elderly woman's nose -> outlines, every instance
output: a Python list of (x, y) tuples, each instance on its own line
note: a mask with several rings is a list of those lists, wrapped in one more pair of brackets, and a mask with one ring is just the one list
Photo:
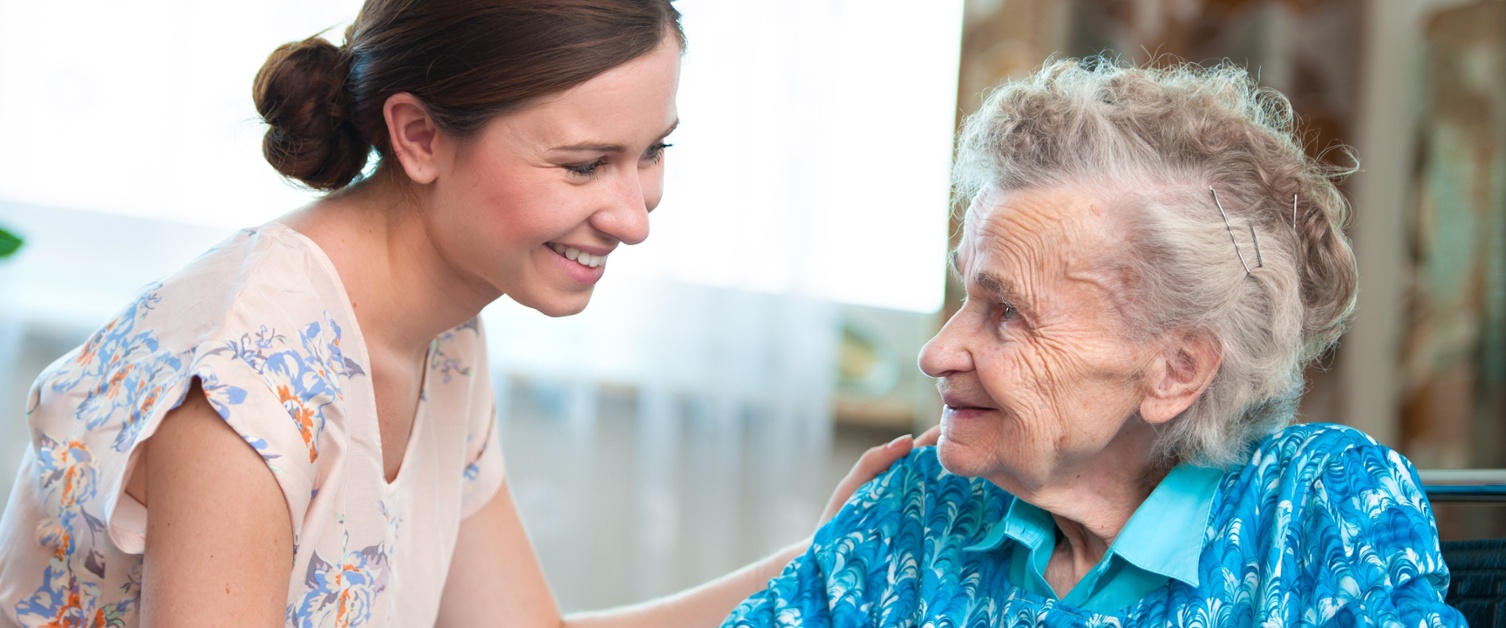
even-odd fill
[(968, 371), (972, 369), (971, 353), (967, 351), (954, 329), (953, 321), (949, 321), (921, 350), (918, 360), (919, 368), (928, 376), (935, 378), (943, 377), (950, 373)]

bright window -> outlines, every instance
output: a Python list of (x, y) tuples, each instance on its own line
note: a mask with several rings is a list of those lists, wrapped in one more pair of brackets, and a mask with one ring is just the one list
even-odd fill
[[(962, 0), (917, 3), (894, 0), (680, 0), (690, 42), (679, 95), (682, 129), (673, 136), (666, 199), (655, 215), (651, 242), (613, 256), (614, 270), (627, 275), (765, 292), (792, 292), (844, 302), (916, 311), (935, 311), (941, 303), (948, 189), (947, 174), (954, 117)], [(325, 30), (336, 41), (361, 4), (355, 0), (309, 0), (250, 3), (154, 0), (132, 2), (0, 0), (0, 119), (7, 120), (6, 151), (0, 151), (0, 202), (84, 210), (228, 228), (260, 223), (307, 202), (312, 195), (282, 182), (260, 157), (261, 132), (250, 100), (251, 79), (274, 46)]]

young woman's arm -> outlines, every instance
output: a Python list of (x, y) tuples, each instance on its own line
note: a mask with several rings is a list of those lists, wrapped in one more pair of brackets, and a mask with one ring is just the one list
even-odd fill
[(487, 504), (462, 522), (444, 590), (436, 627), (494, 626), (500, 628), (523, 627), (557, 628), (562, 625), (561, 615), (518, 515), (508, 483), (505, 479), (501, 486)]
[[(628, 607), (563, 618), (548, 587), (514, 505), (506, 482), (488, 504), (462, 523), (437, 625), (444, 627), (483, 625), (510, 627), (563, 627), (594, 628), (643, 626), (716, 625), (743, 599), (760, 589), (809, 544), (807, 539), (732, 573), (681, 593)], [(907, 436), (866, 451), (834, 492), (821, 521), (830, 519), (857, 487), (887, 468), (915, 445), (935, 443), (934, 430), (915, 442)]]
[(152, 628), (180, 626), (284, 626), (289, 580), (293, 562), (292, 527), (288, 506), (274, 477), (259, 455), (211, 408), (196, 378), (182, 405), (168, 413), (154, 435), (143, 445), (128, 493), (144, 503), (150, 500), (150, 514), (147, 520), (139, 625)]

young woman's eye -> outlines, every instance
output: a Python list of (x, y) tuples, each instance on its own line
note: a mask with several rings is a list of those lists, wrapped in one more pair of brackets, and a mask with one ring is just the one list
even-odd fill
[(642, 160), (650, 165), (657, 164), (663, 157), (665, 149), (673, 145), (661, 142), (650, 146), (642, 156)]
[(605, 164), (605, 159), (599, 159), (588, 163), (564, 166), (573, 175), (587, 178), (594, 177), (597, 173), (599, 168)]

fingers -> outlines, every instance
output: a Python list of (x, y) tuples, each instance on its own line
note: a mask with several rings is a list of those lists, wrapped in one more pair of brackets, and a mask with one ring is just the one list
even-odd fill
[(906, 455), (913, 449), (914, 441), (909, 435), (901, 435), (888, 443), (868, 449), (860, 458), (848, 475), (848, 479), (858, 479), (857, 485), (861, 484), (886, 470), (897, 460)]
[(928, 429), (918, 437), (914, 439), (914, 447), (934, 446), (938, 444), (939, 439), (941, 432), (941, 428), (939, 424)]
[(859, 459), (845, 477), (839, 482), (830, 499), (820, 521), (823, 524), (834, 516), (859, 487), (888, 469), (896, 461), (908, 454), (914, 448), (914, 440), (908, 435), (902, 435), (885, 444), (868, 449)]
[(916, 438), (912, 438), (908, 435), (902, 435), (883, 445), (870, 448), (863, 454), (843, 481), (856, 480), (853, 489), (885, 471), (896, 461), (910, 453), (914, 448), (937, 445), (940, 435), (940, 425), (932, 427)]

